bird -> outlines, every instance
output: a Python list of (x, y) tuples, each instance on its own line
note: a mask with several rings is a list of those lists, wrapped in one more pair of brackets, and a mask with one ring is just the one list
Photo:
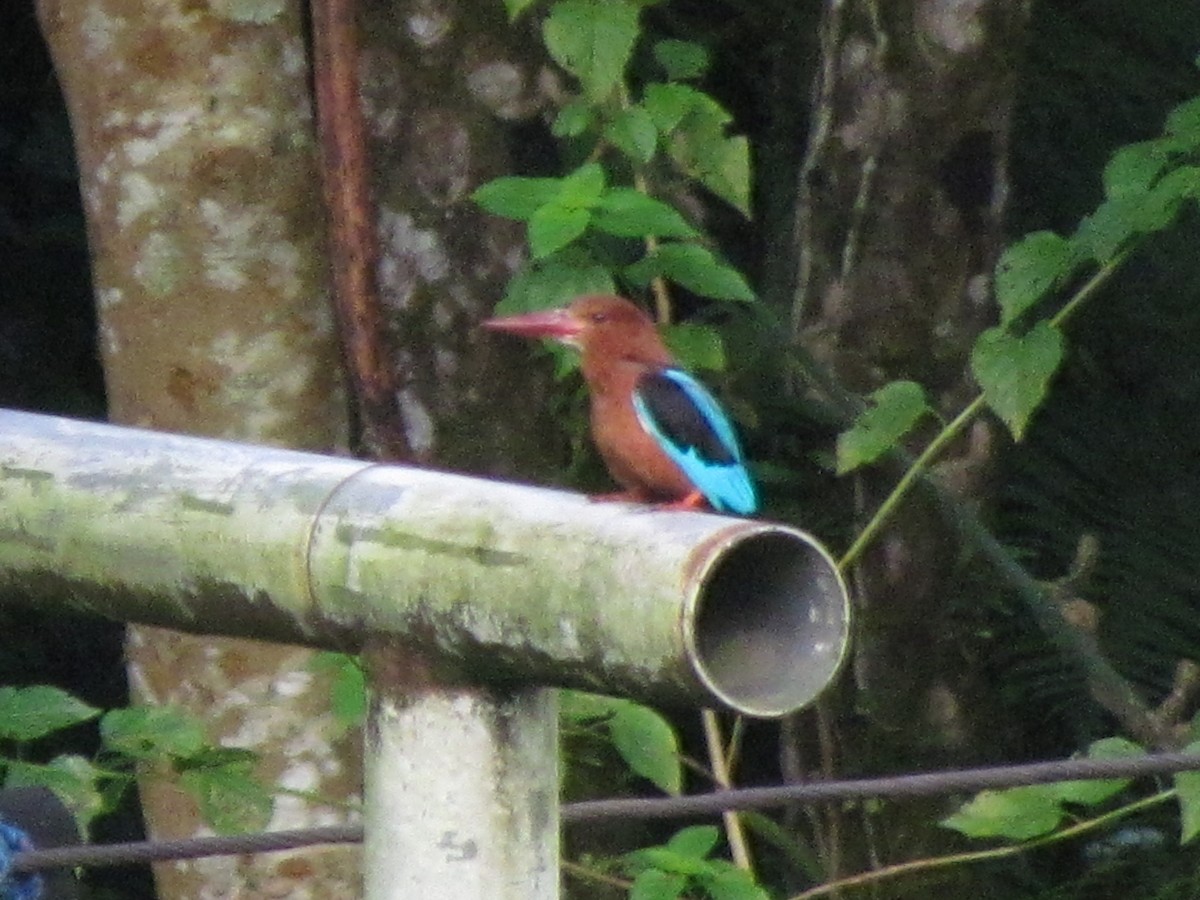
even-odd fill
[(711, 509), (723, 513), (750, 515), (758, 510), (758, 498), (733, 426), (716, 399), (696, 378), (681, 368), (664, 343), (653, 320), (640, 306), (620, 296), (586, 295), (561, 308), (484, 320), (483, 328), (530, 338), (549, 338), (579, 350), (582, 375), (590, 397), (590, 431), (596, 447), (613, 479), (625, 490), (596, 499), (627, 500), (666, 509)]

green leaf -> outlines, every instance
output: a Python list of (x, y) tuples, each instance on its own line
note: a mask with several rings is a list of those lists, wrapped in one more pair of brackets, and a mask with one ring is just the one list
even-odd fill
[(689, 136), (681, 139), (678, 134), (671, 146), (671, 154), (686, 174), (699, 179), (704, 186), (748, 217), (750, 213), (750, 157), (748, 140), (743, 136), (723, 137), (714, 140), (706, 136)]
[(504, 0), (504, 4), (508, 15), (509, 23), (513, 22), (526, 10), (534, 4), (537, 0)]
[(227, 768), (245, 774), (252, 772), (258, 761), (258, 755), (253, 751), (245, 748), (208, 745), (189, 757), (177, 759), (175, 763), (176, 770), (181, 772), (194, 770)]
[(669, 839), (666, 846), (670, 850), (683, 856), (698, 859), (702, 859), (708, 856), (716, 846), (720, 836), (720, 832), (715, 826), (707, 825), (699, 825), (683, 828)]
[(85, 825), (98, 816), (110, 810), (110, 804), (105, 801), (100, 785), (107, 777), (107, 773), (93, 765), (88, 759), (77, 755), (65, 754), (57, 757), (48, 764), (36, 764), (19, 761), (5, 761), (8, 774), (4, 787), (40, 786), (50, 789), (71, 811), (80, 825)]
[(565, 720), (581, 724), (609, 718), (615, 714), (617, 705), (626, 701), (609, 696), (574, 690), (561, 690), (559, 694), (559, 714)]
[(654, 710), (631, 701), (624, 701), (615, 706), (616, 712), (608, 723), (609, 732), (617, 751), (636, 774), (650, 781), (667, 794), (676, 795), (682, 791), (682, 770), (677, 737), (673, 728), (663, 716)]
[(1093, 212), (1082, 220), (1071, 239), (1072, 243), (1081, 254), (1102, 264), (1110, 260), (1137, 232), (1135, 221), (1140, 198), (1126, 196), (1107, 200), (1099, 205)]
[(1088, 746), (1087, 757), (1093, 759), (1116, 759), (1142, 756), (1147, 753), (1142, 746), (1126, 738), (1120, 737), (1109, 737), (1094, 741)]
[(710, 57), (707, 48), (694, 42), (670, 39), (657, 42), (654, 46), (653, 52), (655, 59), (662, 68), (669, 80), (685, 80), (698, 78), (704, 75), (710, 65)]
[(629, 900), (677, 900), (686, 888), (687, 880), (685, 876), (665, 872), (652, 868), (644, 871), (637, 875), (629, 892)]
[[(1128, 778), (1096, 779), (1059, 782), (1047, 785), (1059, 801), (1090, 806), (1098, 805), (1124, 790), (1133, 780)], [(1124, 738), (1113, 737), (1095, 741), (1090, 746), (1086, 757), (1092, 759), (1102, 759), (1125, 758), (1145, 755), (1144, 748)]]
[(1190, 199), (1200, 199), (1200, 168), (1192, 166), (1182, 166), (1167, 172), (1141, 200), (1135, 220), (1136, 227), (1142, 232), (1149, 233), (1165, 229), (1173, 224), (1184, 202)]
[(472, 199), (488, 212), (508, 218), (526, 221), (543, 206), (553, 201), (560, 191), (561, 180), (556, 178), (533, 178), (512, 176), (497, 178), (479, 187), (472, 195)]
[(755, 883), (750, 873), (732, 866), (702, 880), (703, 886), (712, 900), (769, 900), (770, 896), (766, 890)]
[(1175, 156), (1169, 141), (1156, 139), (1123, 146), (1113, 153), (1105, 167), (1102, 178), (1106, 197), (1119, 197), (1143, 193), (1149, 190), (1164, 170), (1170, 166)]
[(206, 738), (200, 723), (182, 711), (168, 706), (136, 707), (110, 710), (100, 721), (100, 733), (106, 748), (125, 754), (135, 759), (152, 759), (164, 756), (189, 757), (201, 751), (206, 746)]
[(1180, 844), (1190, 843), (1200, 832), (1200, 772), (1191, 771), (1175, 773), (1173, 777), (1180, 807), (1181, 823)]
[[(1180, 808), (1181, 821), (1180, 832), (1180, 844), (1186, 844), (1193, 840), (1200, 831), (1200, 771), (1174, 773), (1173, 779)], [(1184, 748), (1184, 752), (1193, 753), (1200, 752), (1200, 741), (1193, 741)], [(1192, 723), (1192, 730), (1195, 731), (1195, 717)]]
[(637, 6), (620, 0), (561, 0), (553, 6), (543, 26), (543, 34), (546, 46), (554, 60), (579, 80), (586, 95), (595, 103), (604, 100), (622, 77), (639, 33), (639, 11)]
[(1040, 231), (1028, 235), (1006, 249), (997, 264), (995, 274), (996, 296), (1001, 309), (1001, 321), (1006, 324), (1012, 323), (1054, 287), (1070, 276), (1078, 262), (1071, 243), (1051, 231)]
[(1186, 101), (1179, 105), (1168, 115), (1165, 127), (1166, 132), (1181, 139), (1185, 147), (1194, 149), (1200, 147), (1200, 96)]
[(709, 864), (707, 860), (676, 852), (664, 846), (645, 848), (636, 852), (637, 856), (643, 861), (659, 870), (686, 876), (695, 876), (707, 873), (709, 869)]
[(323, 652), (316, 655), (309, 666), (316, 672), (323, 673), (329, 678), (330, 696), (330, 708), (338, 727), (339, 733), (359, 726), (364, 720), (368, 709), (364, 670), (360, 658), (352, 654)]
[(1180, 199), (1200, 200), (1200, 167), (1188, 165), (1178, 167), (1165, 174), (1155, 186), (1152, 193)]
[(219, 834), (234, 834), (262, 830), (270, 822), (273, 806), (273, 798), (270, 792), (249, 770), (249, 765), (238, 764), (188, 769), (181, 773), (180, 784), (197, 800), (202, 818)]
[(605, 189), (606, 183), (606, 174), (602, 166), (597, 163), (589, 163), (582, 166), (561, 180), (558, 192), (554, 199), (555, 203), (568, 208), (590, 209), (598, 203)]
[(567, 207), (551, 204), (538, 210), (528, 222), (528, 239), (532, 256), (535, 260), (544, 258), (572, 243), (586, 231), (592, 217), (590, 210), (582, 208)]
[(631, 188), (613, 188), (604, 195), (596, 207), (592, 225), (597, 229), (616, 236), (641, 238), (649, 236), (685, 238), (698, 236), (696, 231), (673, 207)]
[(682, 323), (669, 326), (663, 332), (664, 340), (671, 352), (685, 368), (696, 370), (724, 371), (727, 364), (723, 341), (718, 331), (710, 325), (694, 323)]
[(665, 243), (626, 270), (625, 275), (637, 284), (646, 284), (657, 275), (665, 277), (700, 295), (718, 299), (752, 302), (754, 297), (753, 291), (738, 272), (715, 258), (712, 253), (700, 245), (691, 243)]
[(551, 132), (556, 137), (576, 137), (585, 132), (591, 125), (594, 119), (594, 106), (582, 100), (575, 100), (565, 105), (559, 112), (552, 125)]
[(648, 112), (640, 106), (633, 106), (621, 112), (615, 120), (609, 124), (604, 133), (607, 138), (628, 157), (636, 163), (645, 164), (652, 158), (657, 147), (658, 133), (653, 120)]
[(703, 103), (704, 94), (696, 89), (686, 85), (656, 83), (647, 86), (642, 101), (642, 105), (651, 117), (658, 131), (664, 135), (669, 135), (693, 109)]
[(749, 146), (745, 137), (727, 137), (724, 131), (733, 118), (719, 103), (704, 93), (683, 84), (649, 85), (642, 102), (662, 135), (670, 135), (667, 145), (669, 155), (682, 172), (701, 181), (704, 186), (749, 216), (750, 172)]
[(1135, 236), (1161, 230), (1172, 224), (1183, 202), (1189, 199), (1200, 199), (1200, 168), (1193, 166), (1180, 166), (1165, 173), (1148, 191), (1124, 193), (1107, 199), (1090, 215), (1083, 220), (1071, 240), (1081, 254), (1102, 263), (1107, 262)]
[(96, 717), (100, 711), (59, 688), (43, 685), (24, 687), (0, 687), (0, 739), (19, 741), (34, 740), (58, 730), (72, 726)]
[(837, 441), (837, 474), (842, 475), (873, 462), (895, 446), (930, 409), (924, 390), (919, 384), (909, 381), (894, 381), (875, 391), (870, 397), (871, 405), (864, 410), (852, 427), (839, 435)]
[(1031, 785), (1011, 789), (983, 791), (939, 824), (973, 838), (1005, 838), (1013, 840), (1026, 840), (1049, 833), (1057, 827), (1063, 816), (1062, 808), (1046, 785)]
[(616, 286), (608, 269), (596, 263), (584, 252), (571, 248), (528, 267), (509, 282), (505, 296), (495, 308), (496, 315), (510, 315), (562, 306), (579, 296), (590, 294), (615, 294)]
[(976, 341), (971, 360), (972, 370), (983, 391), (985, 401), (1007, 425), (1016, 440), (1020, 441), (1031, 417), (1045, 398), (1049, 383), (1062, 361), (1064, 349), (1061, 333), (1046, 321), (1036, 323), (1025, 335), (1015, 335), (997, 327), (983, 332)]

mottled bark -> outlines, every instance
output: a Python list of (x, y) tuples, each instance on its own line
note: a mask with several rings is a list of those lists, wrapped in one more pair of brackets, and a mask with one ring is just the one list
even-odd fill
[[(345, 446), (345, 419), (332, 324), (326, 302), (305, 50), (298, 6), (275, 2), (176, 4), (153, 0), (91, 0), (82, 4), (43, 0), (39, 14), (67, 98), (77, 145), (94, 274), (111, 419), (140, 426), (321, 450)], [(354, 742), (335, 739), (323, 679), (310, 672), (308, 651), (233, 640), (204, 640), (150, 628), (132, 629), (128, 640), (129, 674), (135, 695), (144, 702), (178, 705), (203, 719), (213, 740), (262, 753), (261, 776), (281, 788), (324, 798), (320, 803), (280, 794), (269, 828), (288, 828), (345, 821), (359, 790), (359, 754)], [(350, 897), (359, 894), (356, 848), (198, 860), (158, 867), (156, 875), (162, 897)], [(205, 830), (192, 801), (160, 780), (146, 779), (142, 797), (150, 832), (157, 837), (190, 836)]]
[[(990, 277), (1002, 244), (1007, 182), (1006, 160), (1022, 38), (1028, 12), (1026, 0), (826, 0), (809, 144), (800, 173), (795, 248), (798, 264), (790, 314), (793, 336), (846, 387), (866, 393), (895, 378), (919, 381), (941, 413), (956, 414), (976, 391), (967, 366), (974, 337), (995, 319)], [(996, 720), (953, 615), (971, 601), (971, 566), (931, 500), (910, 498), (850, 574), (858, 613), (851, 683), (822, 704), (816, 728), (786, 728), (782, 761), (788, 777), (806, 779), (815, 773), (892, 772), (898, 766), (959, 762), (1000, 752), (1005, 724)], [(947, 809), (940, 798), (853, 812), (831, 809), (809, 815), (830, 877), (936, 852), (950, 839), (935, 823)], [(983, 503), (997, 431), (981, 422), (938, 468), (964, 503)], [(877, 508), (898, 477), (895, 469), (861, 477), (856, 492), (861, 525)]]
[[(1002, 220), (1007, 190), (1006, 158), (1017, 66), (1027, 12), (1025, 0), (912, 0), (883, 3), (876, 0), (828, 0), (822, 30), (822, 64), (816, 87), (812, 137), (801, 175), (797, 244), (800, 263), (791, 319), (795, 335), (850, 388), (866, 392), (893, 378), (923, 383), (941, 412), (955, 414), (976, 391), (966, 366), (974, 338), (994, 317), (990, 276), (1002, 243)], [(870, 750), (860, 734), (845, 743), (850, 766), (870, 769), (885, 758), (960, 758), (981, 753), (985, 711), (977, 704), (949, 616), (964, 584), (961, 556), (935, 509), (919, 500), (910, 500), (854, 572), (860, 627), (854, 670), (858, 708), (866, 712), (875, 734)], [(995, 433), (982, 423), (941, 468), (965, 502), (982, 501)], [(862, 480), (862, 514), (870, 516), (894, 481), (894, 473)]]
[[(76, 136), (93, 263), (111, 418), (149, 427), (324, 450), (345, 446), (344, 402), (327, 293), (301, 6), (281, 0), (248, 0), (176, 5), (158, 0), (90, 0), (85, 5), (41, 0), (40, 16), (67, 97)], [(475, 186), (510, 167), (502, 121), (534, 115), (542, 103), (537, 69), (523, 64), (502, 42), (508, 31), (499, 5), (418, 2), (373, 7), (364, 14), (364, 91), (376, 171), (381, 253), (378, 272), (401, 353), (396, 361), (409, 441), (422, 458), (474, 471), (537, 474), (557, 457), (553, 428), (524, 350), (477, 337), (473, 324), (494, 305), (522, 255), (519, 229), (482, 213), (468, 198)], [(136, 629), (129, 638), (130, 676), (142, 700), (184, 706), (205, 719), (215, 740), (263, 753), (263, 775), (283, 787), (340, 802), (354, 799), (359, 783), (357, 749), (331, 741), (324, 686), (308, 671), (305, 651), (235, 641), (205, 641), (152, 629)], [(342, 848), (312, 853), (220, 858), (162, 867), (157, 874), (163, 897), (339, 897), (359, 894), (354, 851)], [(152, 780), (143, 789), (147, 818), (156, 836), (186, 836), (202, 828), (190, 800)], [(271, 827), (297, 827), (344, 819), (347, 809), (280, 797)]]
[(545, 105), (544, 76), (536, 63), (535, 39), (506, 24), (501, 3), (469, 3), (434, 0), (399, 0), (393, 4), (369, 3), (365, 9), (362, 77), (375, 170), (379, 228), (379, 288), (392, 317), (402, 412), (413, 453), (437, 465), (483, 473), (531, 478), (549, 473), (562, 458), (561, 432), (548, 418), (543, 381), (530, 373), (528, 349), (480, 335), (474, 325), (492, 309), (524, 255), (521, 226), (484, 213), (469, 199), (472, 191), (487, 180), (513, 170), (506, 123), (532, 117)]

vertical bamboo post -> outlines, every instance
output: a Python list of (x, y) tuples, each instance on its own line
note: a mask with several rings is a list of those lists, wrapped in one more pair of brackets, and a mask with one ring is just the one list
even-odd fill
[(556, 696), (552, 690), (522, 686), (510, 690), (444, 680), (444, 672), (432, 677), (428, 658), (407, 642), (377, 641), (366, 652), (372, 693), (365, 745), (365, 856), (366, 900), (557, 900), (559, 894), (558, 737)]

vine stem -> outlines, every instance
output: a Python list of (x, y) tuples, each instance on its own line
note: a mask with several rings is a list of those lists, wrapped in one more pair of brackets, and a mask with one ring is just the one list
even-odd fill
[(909, 467), (843, 556), (838, 562), (838, 568), (844, 572), (855, 563), (887, 523), (893, 513), (917, 481), (946, 446), (959, 436), (969, 423), (983, 410), (985, 404), (982, 394), (973, 400), (945, 427), (935, 436)]
[(987, 850), (910, 861), (823, 884), (789, 898), (789, 900), (809, 900), (850, 888), (856, 888), (904, 875), (1015, 856), (1037, 848), (1070, 839), (1107, 826), (1112, 822), (1170, 799), (1178, 793), (1171, 789), (1131, 803), (1092, 819), (1081, 822), (1060, 831), (1021, 843)]
[[(719, 721), (715, 712), (706, 708), (702, 713), (702, 723), (714, 781), (723, 789), (733, 788), (731, 771)], [(733, 862), (740, 868), (748, 872), (753, 872), (753, 864), (740, 813), (734, 810), (724, 810), (722, 816)]]
[(616, 888), (628, 892), (633, 886), (633, 882), (627, 879), (613, 876), (590, 867), (564, 859), (560, 861), (561, 868), (566, 873), (582, 880), (586, 880)]
[[(944, 449), (964, 432), (966, 428), (987, 406), (983, 393), (976, 397), (948, 424), (933, 438), (900, 479), (839, 561), (837, 566), (844, 572), (860, 558), (867, 547), (878, 535), (907, 494)], [(1049, 321), (1054, 328), (1061, 328), (1083, 303), (1093, 295), (1128, 258), (1135, 248), (1136, 243), (1123, 249), (1100, 267), (1063, 307)]]

